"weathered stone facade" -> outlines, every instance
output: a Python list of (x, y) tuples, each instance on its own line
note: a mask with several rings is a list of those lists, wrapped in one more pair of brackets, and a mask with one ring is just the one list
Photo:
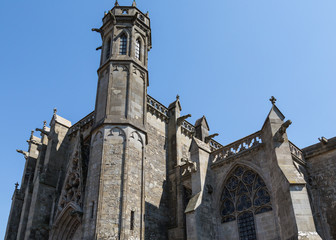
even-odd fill
[(116, 2), (115, 7), (104, 16), (102, 28), (92, 30), (101, 34), (103, 44), (98, 77), (96, 105), (94, 111), (73, 125), (67, 120), (59, 116), (55, 110), (49, 128), (45, 123), (42, 129), (37, 129), (41, 134), (41, 139), (31, 134), (28, 152), (18, 150), (27, 159), (20, 187), (15, 188), (5, 239), (10, 240), (47, 239), (53, 240), (70, 239), (100, 240), (127, 239), (175, 240), (228, 239), (288, 240), (297, 239), (336, 239), (335, 201), (336, 139), (321, 139), (321, 143), (300, 150), (287, 139), (286, 129), (292, 123), (283, 116), (272, 98), (272, 107), (260, 131), (225, 146), (212, 139), (217, 134), (209, 135), (210, 128), (204, 116), (198, 119), (194, 125), (185, 120), (191, 115), (181, 116), (181, 105), (179, 97), (167, 107), (147, 94), (148, 79), (147, 54), (151, 47), (150, 18), (137, 9), (134, 1), (133, 6), (121, 6)]

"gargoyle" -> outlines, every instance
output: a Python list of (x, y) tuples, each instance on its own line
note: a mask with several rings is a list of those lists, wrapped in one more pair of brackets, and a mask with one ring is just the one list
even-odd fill
[(102, 34), (102, 30), (97, 28), (92, 28), (91, 31), (97, 32)]
[(187, 114), (187, 115), (182, 116), (177, 119), (177, 125), (180, 126), (181, 126), (181, 125), (183, 122), (185, 120), (190, 117), (191, 117), (191, 114)]
[(283, 141), (284, 143), (284, 138), (283, 136), (285, 132), (286, 134), (286, 130), (292, 123), (292, 121), (290, 120), (288, 120), (284, 123), (283, 123), (275, 135), (275, 140), (282, 143)]
[(219, 135), (220, 134), (216, 133), (211, 135), (210, 135), (206, 137), (205, 138), (205, 143), (208, 143), (210, 140)]
[(50, 132), (43, 129), (37, 128), (34, 130), (38, 131), (47, 136), (49, 136)]
[(29, 153), (25, 151), (21, 150), (17, 150), (19, 149), (15, 150), (19, 153), (23, 154), (26, 159), (29, 155)]

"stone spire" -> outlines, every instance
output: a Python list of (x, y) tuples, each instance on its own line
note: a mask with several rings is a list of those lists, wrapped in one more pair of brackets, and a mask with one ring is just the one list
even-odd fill
[(136, 7), (136, 2), (137, 1), (133, 0), (132, 7)]
[(119, 6), (118, 0), (115, 1), (115, 6)]

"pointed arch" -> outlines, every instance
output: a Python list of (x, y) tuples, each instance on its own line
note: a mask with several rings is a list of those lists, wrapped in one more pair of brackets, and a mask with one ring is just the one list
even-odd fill
[(145, 57), (145, 42), (144, 38), (141, 34), (137, 33), (135, 35), (136, 42), (135, 40), (135, 58), (142, 62), (144, 61)]
[(142, 136), (138, 133), (140, 132), (134, 131), (130, 134), (130, 139), (132, 139), (140, 144), (141, 144), (142, 148), (144, 144), (143, 144), (144, 142)]
[(128, 40), (127, 35), (124, 33), (123, 32), (120, 36), (119, 41), (119, 54), (122, 55), (126, 55), (127, 53), (127, 47), (128, 43), (127, 45)]
[(269, 191), (262, 177), (253, 169), (244, 165), (236, 165), (228, 174), (224, 184), (220, 198), (220, 210), (221, 222), (225, 223), (233, 221), (237, 221), (240, 239), (256, 239), (255, 223), (254, 216), (261, 213), (272, 211), (271, 198)]
[(123, 138), (124, 139), (126, 138), (126, 134), (124, 130), (122, 128), (118, 127), (114, 127), (110, 129), (109, 132), (108, 136), (118, 137), (119, 136)]
[(141, 42), (139, 38), (137, 38), (135, 44), (135, 58), (139, 60), (140, 60), (141, 54), (141, 50), (142, 46)]
[(73, 239), (74, 234), (78, 231), (81, 223), (81, 221), (82, 209), (75, 203), (71, 202), (57, 215), (56, 220), (52, 228), (51, 234), (49, 239), (54, 240), (62, 240), (64, 239), (69, 240)]

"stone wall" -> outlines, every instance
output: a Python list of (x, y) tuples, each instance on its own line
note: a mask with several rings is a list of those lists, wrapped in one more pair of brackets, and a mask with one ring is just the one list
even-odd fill
[(336, 208), (336, 174), (335, 176), (336, 168), (336, 138), (328, 140), (330, 141), (325, 145), (321, 143), (303, 149), (307, 163), (308, 181), (309, 182), (308, 189), (310, 192), (312, 207), (317, 231), (323, 239), (336, 239), (336, 220), (335, 216)]
[(145, 240), (168, 239), (167, 233), (168, 229), (169, 214), (167, 198), (167, 167), (166, 136), (167, 126), (165, 121), (158, 118), (150, 113), (147, 113), (147, 133), (148, 143), (146, 147), (146, 155), (144, 171), (145, 171)]

